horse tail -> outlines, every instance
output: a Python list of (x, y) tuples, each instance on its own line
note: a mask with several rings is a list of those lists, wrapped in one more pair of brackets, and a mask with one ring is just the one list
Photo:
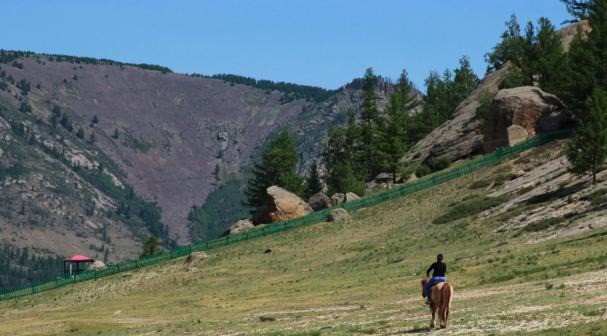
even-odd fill
[(442, 302), (444, 306), (443, 305), (442, 314), (442, 318), (445, 322), (445, 324), (448, 319), (448, 316), (450, 312), (451, 304), (453, 296), (454, 290), (453, 286), (449, 283), (446, 283), (442, 291)]

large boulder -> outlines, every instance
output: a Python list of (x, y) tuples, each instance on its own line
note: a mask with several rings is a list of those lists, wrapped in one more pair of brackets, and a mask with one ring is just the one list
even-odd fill
[(573, 120), (573, 116), (559, 98), (543, 91), (539, 88), (530, 86), (500, 90), (493, 99), (485, 130), (483, 145), (485, 152), (490, 152), (500, 147), (511, 146), (539, 133), (554, 131), (571, 126)]
[(325, 209), (326, 209), (332, 206), (332, 200), (325, 194), (321, 192), (318, 193), (313, 195), (309, 198), (308, 202), (313, 209), (315, 211), (319, 211)]
[(236, 234), (250, 229), (254, 227), (254, 225), (251, 219), (241, 219), (229, 227), (223, 232), (222, 237), (225, 236), (232, 234)]
[(298, 196), (282, 188), (276, 186), (272, 186), (267, 189), (268, 199), (257, 221), (260, 223), (270, 223), (288, 220), (303, 216), (313, 212), (312, 207)]

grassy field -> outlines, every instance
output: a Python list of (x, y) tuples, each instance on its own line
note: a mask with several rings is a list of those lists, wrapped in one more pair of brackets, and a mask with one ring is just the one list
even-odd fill
[[(0, 335), (372, 335), (428, 334), (429, 314), (421, 299), (420, 280), (424, 271), (441, 251), (449, 267), (449, 277), (456, 289), (449, 329), (432, 332), (441, 335), (607, 335), (607, 269), (606, 228), (573, 237), (530, 244), (530, 237), (535, 232), (519, 231), (496, 233), (496, 229), (517, 210), (499, 216), (487, 218), (477, 216), (487, 206), (495, 205), (496, 201), (486, 199), (491, 189), (478, 182), (491, 180), (522, 160), (516, 160), (420, 193), (355, 213), (353, 220), (342, 223), (323, 223), (211, 251), (207, 260), (188, 265), (183, 259), (131, 273), (122, 274), (0, 304)], [(527, 154), (526, 163), (535, 160), (540, 164), (549, 148)], [(605, 215), (603, 209), (593, 215)]]

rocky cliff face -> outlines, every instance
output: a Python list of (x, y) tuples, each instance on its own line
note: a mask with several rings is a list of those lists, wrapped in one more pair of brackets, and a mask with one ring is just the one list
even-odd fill
[[(228, 176), (239, 173), (241, 168), (249, 164), (252, 156), (272, 133), (285, 127), (295, 134), (300, 153), (299, 173), (304, 174), (311, 163), (321, 157), (328, 132), (331, 127), (344, 124), (351, 113), (357, 112), (361, 105), (360, 80), (349, 83), (323, 102), (313, 102), (302, 99), (285, 102), (282, 92), (264, 90), (223, 80), (152, 71), (138, 67), (104, 62), (91, 62), (32, 54), (18, 57), (0, 65), (7, 87), (0, 95), (6, 105), (15, 111), (24, 103), (32, 110), (28, 113), (35, 125), (49, 126), (56, 111), (58, 128), (72, 135), (73, 140), (61, 148), (76, 149), (85, 144), (90, 152), (105, 156), (117, 170), (114, 180), (132, 185), (136, 193), (148, 199), (155, 200), (162, 209), (162, 221), (168, 225), (170, 234), (182, 244), (190, 240), (186, 217), (192, 205), (203, 204), (208, 194)], [(67, 151), (65, 155), (81, 166), (94, 166), (94, 159)], [(381, 106), (392, 89), (388, 82), (380, 81), (378, 92)], [(29, 92), (23, 94), (18, 86), (21, 81), (29, 85)], [(73, 136), (82, 129), (81, 139)]]
[(477, 114), (478, 109), (483, 96), (493, 96), (499, 91), (499, 87), (509, 70), (511, 65), (507, 64), (495, 72), (489, 74), (483, 79), (479, 85), (457, 108), (452, 118), (442, 125), (434, 130), (423, 139), (418, 142), (408, 154), (404, 157), (403, 161), (424, 161), (430, 158), (444, 156), (453, 161), (455, 160), (464, 159), (476, 154), (482, 153), (483, 134), (481, 128), (481, 121)]
[[(50, 118), (52, 109), (57, 105), (70, 119), (75, 131), (83, 127), (85, 140), (94, 135), (96, 148), (104, 153), (126, 173), (126, 181), (134, 186), (136, 192), (150, 199), (155, 199), (163, 210), (163, 219), (172, 234), (182, 243), (188, 241), (186, 216), (192, 204), (202, 204), (214, 184), (221, 183), (224, 176), (237, 172), (248, 160), (252, 152), (272, 131), (300, 114), (306, 102), (300, 100), (284, 104), (280, 102), (282, 94), (276, 91), (268, 93), (261, 90), (239, 84), (233, 85), (219, 80), (143, 70), (137, 67), (97, 64), (79, 64), (67, 62), (53, 62), (43, 58), (40, 62), (30, 57), (16, 60), (22, 67), (3, 65), (2, 69), (16, 81), (25, 80), (33, 87), (26, 97), (20, 98), (6, 91), (1, 94), (12, 106), (19, 106), (21, 99), (32, 106), (32, 114), (44, 122)], [(95, 116), (100, 120), (94, 127), (88, 127)]]

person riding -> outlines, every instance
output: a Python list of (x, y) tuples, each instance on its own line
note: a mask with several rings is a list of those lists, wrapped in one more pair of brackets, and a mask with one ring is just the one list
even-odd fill
[(438, 283), (447, 281), (446, 276), (447, 268), (446, 264), (442, 262), (443, 260), (443, 255), (438, 253), (437, 257), (437, 261), (428, 268), (426, 272), (427, 279), (432, 271), (433, 272), (432, 277), (428, 281), (424, 287), (423, 292), (423, 297), (426, 298), (426, 304), (430, 304), (431, 300), (429, 293), (430, 288), (434, 285)]

